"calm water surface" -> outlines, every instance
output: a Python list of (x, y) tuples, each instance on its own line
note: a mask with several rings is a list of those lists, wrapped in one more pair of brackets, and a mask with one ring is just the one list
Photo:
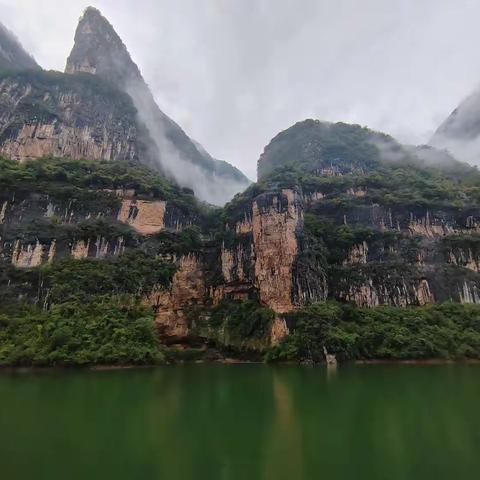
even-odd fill
[(141, 370), (91, 372), (83, 371), (64, 372), (0, 374), (0, 474), (2, 479), (129, 479), (228, 479), (349, 479), (388, 480), (471, 479), (480, 477), (480, 366), (348, 366), (332, 371), (321, 368), (290, 366), (272, 367), (260, 365), (190, 365)]

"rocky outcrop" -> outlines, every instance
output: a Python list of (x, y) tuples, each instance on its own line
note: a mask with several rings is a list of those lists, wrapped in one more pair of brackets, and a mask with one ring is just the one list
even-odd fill
[(250, 279), (248, 274), (245, 270), (245, 265), (251, 266), (254, 261), (253, 243), (246, 246), (238, 244), (236, 248), (232, 250), (225, 248), (225, 245), (222, 245), (221, 254), (221, 263), (223, 278), (227, 284), (248, 282)]
[(363, 241), (362, 243), (355, 245), (348, 251), (348, 255), (346, 260), (344, 260), (344, 265), (353, 264), (366, 264), (368, 260), (368, 245), (366, 241)]
[(341, 290), (337, 291), (338, 298), (344, 300), (355, 303), (357, 306), (371, 308), (383, 305), (387, 305), (399, 307), (405, 307), (413, 305), (423, 305), (435, 302), (428, 282), (425, 278), (418, 281), (410, 281), (407, 277), (394, 282), (390, 281), (382, 282), (379, 278), (369, 278), (365, 278), (363, 282), (349, 282), (349, 279), (345, 278), (345, 291)]
[(474, 254), (471, 248), (453, 248), (448, 251), (447, 258), (448, 262), (451, 264), (464, 267), (474, 272), (480, 273), (480, 259), (478, 255)]
[(118, 216), (119, 221), (129, 224), (138, 232), (143, 235), (148, 235), (160, 232), (165, 228), (164, 219), (166, 207), (166, 201), (151, 201), (132, 198), (133, 199), (123, 199)]
[(285, 319), (276, 316), (272, 322), (270, 334), (270, 344), (273, 346), (278, 345), (281, 341), (284, 338), (290, 333), (287, 325)]
[(7, 206), (8, 206), (8, 201), (4, 201), (0, 209), (0, 224), (2, 224), (5, 218)]
[(427, 211), (424, 217), (416, 218), (411, 214), (411, 219), (408, 228), (412, 235), (420, 235), (428, 238), (432, 238), (438, 236), (443, 236), (455, 233), (455, 229), (450, 225), (443, 223), (436, 223), (431, 220), (431, 214)]
[(466, 304), (480, 304), (480, 288), (476, 285), (471, 284), (465, 280), (462, 285), (459, 291), (460, 298), (460, 302)]
[(135, 157), (135, 151), (130, 144), (120, 137), (116, 138), (112, 137), (106, 126), (101, 130), (87, 126), (83, 127), (69, 126), (54, 121), (50, 123), (35, 123), (23, 126), (16, 134), (6, 138), (1, 147), (0, 152), (3, 156), (21, 161), (49, 156), (58, 157), (69, 157), (73, 159), (81, 159), (86, 158), (95, 160), (108, 159), (126, 159)]
[(189, 254), (180, 258), (177, 262), (177, 269), (169, 289), (160, 289), (149, 295), (146, 301), (153, 306), (156, 313), (156, 323), (159, 331), (162, 337), (178, 338), (187, 337), (192, 327), (189, 323), (187, 317), (187, 309), (195, 306), (202, 305), (206, 297), (206, 288), (204, 274), (204, 270), (200, 258), (193, 254)]
[(26, 72), (4, 77), (0, 82), (0, 155), (19, 160), (23, 160), (48, 156), (80, 159), (135, 160), (138, 155), (138, 133), (135, 121), (135, 110), (128, 96), (112, 89), (100, 81), (93, 82), (84, 77), (77, 77), (67, 82), (61, 74), (49, 72)]
[(38, 240), (35, 245), (29, 244), (23, 245), (21, 241), (17, 240), (15, 244), (11, 260), (13, 265), (19, 268), (27, 268), (36, 267), (41, 265), (44, 254), (44, 246)]
[(125, 240), (121, 237), (109, 239), (100, 235), (96, 237), (78, 240), (74, 240), (62, 239), (58, 240), (54, 238), (50, 240), (41, 242), (38, 240), (34, 242), (23, 241), (19, 239), (14, 241), (13, 243), (0, 241), (0, 259), (9, 260), (16, 268), (30, 268), (37, 267), (52, 261), (70, 257), (79, 260), (90, 258), (103, 259), (109, 257), (115, 257), (121, 255), (125, 250)]
[(71, 254), (73, 258), (79, 260), (87, 258), (89, 254), (90, 246), (90, 239), (86, 239), (88, 240), (79, 240), (75, 242), (72, 246), (71, 250)]
[(255, 282), (259, 292), (261, 302), (279, 313), (287, 312), (293, 308), (292, 297), (292, 288), (293, 268), (298, 252), (297, 233), (303, 218), (303, 213), (298, 194), (292, 190), (287, 189), (278, 194), (270, 195), (255, 199), (252, 209), (253, 213), (252, 222), (253, 241), (255, 258)]

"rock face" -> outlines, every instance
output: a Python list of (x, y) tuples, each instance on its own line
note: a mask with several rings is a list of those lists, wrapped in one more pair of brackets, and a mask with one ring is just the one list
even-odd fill
[(257, 198), (253, 203), (252, 210), (252, 222), (253, 244), (255, 259), (255, 283), (259, 291), (261, 301), (279, 314), (293, 309), (292, 296), (292, 289), (293, 267), (298, 253), (297, 232), (301, 226), (303, 212), (300, 201), (295, 191), (285, 189), (278, 195)]
[(77, 77), (66, 83), (62, 74), (47, 72), (28, 72), (9, 75), (0, 80), (0, 155), (21, 161), (44, 156), (114, 160), (135, 160), (138, 156), (138, 131), (133, 118), (135, 110), (128, 96), (119, 92), (112, 92), (111, 96), (104, 95), (102, 82), (94, 82), (84, 77)]
[[(389, 137), (357, 126), (325, 123), (309, 120), (299, 123), (276, 136), (266, 148), (259, 160), (259, 173), (267, 184), (275, 185), (279, 180), (295, 184), (307, 219), (297, 238), (306, 237), (307, 246), (297, 250), (297, 260), (310, 251), (308, 266), (314, 264), (312, 258), (318, 259), (309, 288), (323, 286), (309, 298), (299, 297), (292, 307), (328, 298), (351, 302), (363, 307), (386, 305), (401, 307), (451, 300), (476, 303), (480, 279), (478, 275), (480, 205), (468, 186), (458, 187), (458, 180), (466, 178), (469, 183), (480, 176), (477, 171), (448, 157), (436, 175), (442, 175), (446, 191), (433, 200), (427, 196), (430, 188), (436, 189), (439, 181), (435, 176), (419, 187), (419, 179), (426, 174), (422, 167), (432, 165), (432, 159), (425, 156), (437, 154), (426, 147), (418, 150), (404, 148)], [(289, 177), (288, 169), (291, 158), (296, 158), (296, 166), (304, 171), (304, 178)], [(300, 279), (313, 272), (311, 268), (304, 268)]]
[[(66, 258), (83, 259), (89, 258), (102, 259), (116, 257), (124, 253), (126, 249), (131, 250), (149, 242), (156, 246), (154, 236), (162, 231), (178, 233), (198, 220), (191, 212), (179, 210), (174, 201), (154, 199), (146, 195), (136, 194), (135, 189), (106, 190), (102, 189), (85, 189), (82, 194), (61, 184), (56, 186), (48, 185), (49, 194), (40, 186), (24, 188), (20, 187), (0, 191), (0, 262), (10, 263), (18, 268), (31, 268)], [(182, 196), (183, 203), (189, 199), (193, 201), (193, 197)], [(65, 192), (70, 193), (65, 198)]]
[[(298, 123), (275, 137), (265, 149), (258, 162), (260, 182), (239, 195), (220, 212), (197, 203), (189, 190), (167, 181), (166, 175), (195, 188), (203, 199), (225, 198), (248, 182), (230, 166), (215, 161), (158, 108), (147, 85), (117, 34), (96, 9), (88, 8), (79, 24), (65, 74), (37, 71), (9, 73), (0, 77), (0, 154), (19, 161), (41, 157), (70, 157), (68, 165), (46, 158), (41, 165), (2, 160), (0, 199), (0, 267), (25, 274), (47, 263), (64, 259), (108, 261), (133, 250), (167, 262), (172, 269), (172, 282), (138, 294), (155, 309), (158, 332), (173, 343), (201, 330), (208, 339), (215, 308), (238, 301), (271, 309), (266, 325), (261, 324), (263, 340), (276, 345), (289, 331), (287, 312), (330, 299), (367, 308), (388, 305), (401, 308), (445, 301), (480, 304), (480, 207), (477, 186), (480, 175), (475, 169), (460, 165), (451, 156), (434, 173), (430, 168), (438, 151), (429, 148), (413, 149), (401, 145), (389, 136), (354, 125), (325, 123), (312, 120)], [(163, 177), (139, 170), (142, 161), (165, 173)], [(193, 184), (177, 176), (178, 167), (198, 183)], [(112, 162), (81, 162), (82, 158)], [(131, 169), (120, 172), (122, 161)]]
[(147, 300), (155, 309), (157, 326), (161, 334), (164, 338), (168, 337), (173, 339), (187, 336), (192, 327), (189, 323), (186, 316), (186, 309), (203, 304), (206, 298), (206, 288), (202, 261), (195, 254), (188, 254), (180, 258), (177, 263), (177, 271), (174, 276), (170, 288), (154, 292), (149, 296)]
[(181, 184), (193, 188), (200, 198), (216, 204), (223, 204), (235, 194), (248, 186), (249, 181), (240, 171), (227, 163), (215, 160), (200, 146), (189, 138), (180, 127), (160, 110), (153, 97), (137, 66), (132, 60), (124, 44), (111, 25), (96, 8), (88, 7), (81, 18), (75, 34), (75, 42), (67, 62), (65, 72), (69, 74), (86, 73), (95, 75), (105, 79), (130, 95), (138, 111), (137, 121), (148, 131), (149, 135), (144, 147), (149, 156), (148, 163), (171, 176)]
[(15, 70), (38, 69), (40, 68), (32, 56), (27, 53), (23, 48), (12, 32), (9, 31), (5, 26), (0, 23), (0, 70)]
[(130, 225), (138, 232), (144, 235), (154, 234), (160, 232), (165, 227), (164, 220), (166, 206), (166, 202), (162, 201), (153, 201), (132, 198), (128, 199), (123, 199), (120, 211), (118, 215), (118, 220)]

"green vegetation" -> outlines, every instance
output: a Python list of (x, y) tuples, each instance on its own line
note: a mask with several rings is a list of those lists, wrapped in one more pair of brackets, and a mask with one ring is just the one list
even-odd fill
[(239, 300), (223, 299), (218, 305), (208, 309), (202, 309), (192, 308), (188, 315), (189, 321), (195, 333), (217, 343), (221, 346), (226, 346), (241, 349), (263, 350), (268, 345), (271, 322), (275, 315), (273, 311), (254, 300)]
[(179, 195), (187, 195), (193, 200), (183, 189), (169, 182), (163, 177), (142, 164), (119, 161), (110, 161), (78, 160), (51, 158), (43, 158), (21, 163), (11, 160), (0, 158), (0, 187), (5, 190), (12, 189), (26, 190), (34, 188), (38, 191), (49, 193), (56, 190), (60, 192), (66, 188), (91, 189), (96, 190), (135, 189), (137, 194), (146, 195), (164, 200), (172, 200)]
[(21, 163), (0, 157), (0, 201), (9, 199), (15, 192), (15, 198), (31, 198), (33, 194), (48, 195), (48, 200), (64, 209), (77, 214), (97, 214), (103, 216), (116, 215), (120, 206), (120, 200), (114, 190), (134, 190), (136, 195), (141, 198), (164, 200), (168, 202), (170, 211), (175, 212), (175, 216), (187, 222), (197, 223), (206, 229), (218, 226), (219, 215), (217, 210), (197, 201), (191, 190), (179, 186), (167, 180), (161, 175), (139, 163), (120, 161), (102, 161), (43, 158)]
[(21, 366), (70, 365), (119, 364), (150, 364), (162, 361), (163, 357), (157, 341), (153, 325), (153, 314), (151, 309), (143, 306), (131, 296), (123, 296), (95, 295), (81, 301), (69, 301), (53, 306), (48, 312), (37, 308), (27, 308), (21, 309), (10, 315), (0, 314), (0, 365)]
[[(207, 229), (218, 226), (218, 211), (198, 203), (191, 192), (172, 183), (143, 165), (135, 163), (44, 158), (23, 163), (0, 158), (0, 202), (8, 202), (10, 218), (0, 226), (3, 245), (10, 249), (16, 240), (32, 246), (38, 241), (47, 246), (55, 239), (57, 253), (55, 262), (31, 269), (18, 269), (10, 264), (8, 256), (0, 260), (0, 365), (75, 365), (115, 363), (154, 363), (163, 358), (162, 349), (157, 343), (152, 307), (142, 306), (142, 299), (157, 287), (168, 287), (175, 271), (174, 264), (161, 260), (164, 254), (183, 254), (201, 249), (201, 225)], [(190, 227), (177, 232), (166, 231), (143, 238), (129, 226), (115, 220), (121, 203), (115, 189), (133, 189), (139, 197), (166, 200), (169, 204), (166, 221), (192, 223)], [(115, 243), (121, 238), (126, 250), (122, 255), (113, 258), (74, 260), (67, 255), (74, 241), (89, 239), (93, 242), (100, 237)], [(56, 206), (55, 210), (44, 216), (48, 202)]]
[(311, 306), (286, 315), (286, 319), (293, 332), (278, 345), (270, 349), (265, 356), (267, 361), (284, 361), (288, 360), (322, 362), (324, 358), (323, 347), (335, 354), (339, 360), (370, 359), (398, 360), (405, 359), (427, 359), (436, 358), (451, 359), (480, 358), (480, 306), (449, 303), (419, 307), (404, 308), (380, 307), (369, 309), (357, 308), (351, 305), (329, 302)]
[(157, 252), (161, 254), (176, 254), (181, 255), (200, 251), (202, 244), (199, 227), (194, 226), (184, 228), (184, 229), (178, 232), (162, 231), (149, 237), (146, 241), (143, 247), (146, 251)]
[(139, 251), (133, 251), (111, 260), (66, 260), (30, 270), (21, 271), (9, 265), (1, 265), (0, 276), (2, 287), (0, 291), (0, 365), (65, 365), (141, 363), (154, 363), (162, 359), (162, 354), (156, 338), (153, 310), (141, 304), (142, 297), (157, 286), (168, 286), (174, 272), (173, 266)]
[(222, 326), (225, 332), (232, 337), (242, 340), (248, 338), (254, 338), (261, 339), (268, 335), (270, 324), (274, 316), (274, 311), (262, 306), (254, 300), (236, 301), (226, 299), (221, 301), (219, 305), (212, 310), (210, 321), (211, 326), (218, 328)]
[(480, 178), (480, 173), (477, 168), (456, 160), (446, 152), (437, 150), (431, 147), (410, 147), (402, 145), (388, 135), (357, 125), (324, 122), (308, 119), (297, 123), (274, 137), (259, 160), (258, 171), (260, 180), (264, 180), (280, 169), (295, 170), (311, 173), (326, 169), (329, 173), (335, 175), (353, 173), (361, 176), (381, 167), (396, 168), (412, 168), (430, 172), (439, 172), (455, 181), (461, 180), (472, 186), (477, 185)]
[(380, 152), (374, 142), (380, 142), (395, 150), (400, 146), (394, 140), (387, 136), (356, 125), (352, 125), (341, 123), (333, 124), (316, 120), (307, 120), (297, 123), (288, 129), (278, 134), (266, 148), (259, 162), (258, 174), (261, 179), (277, 168), (287, 166), (295, 166), (310, 170), (320, 168), (329, 168), (333, 162), (337, 164), (340, 159), (345, 165), (351, 168), (366, 168), (373, 167), (380, 158)]
[(116, 258), (100, 261), (92, 259), (86, 259), (81, 261), (70, 259), (48, 265), (41, 268), (41, 279), (44, 288), (49, 289), (48, 302), (54, 304), (69, 301), (83, 302), (96, 295), (112, 295), (131, 294), (140, 299), (143, 295), (150, 293), (155, 286), (168, 286), (175, 271), (173, 265), (154, 257), (147, 256), (143, 251), (136, 251), (128, 252)]

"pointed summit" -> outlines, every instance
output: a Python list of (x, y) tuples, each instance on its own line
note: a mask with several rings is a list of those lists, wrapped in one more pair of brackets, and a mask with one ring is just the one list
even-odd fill
[(73, 48), (67, 60), (65, 72), (70, 74), (85, 72), (99, 75), (124, 90), (130, 82), (142, 80), (141, 74), (137, 66), (132, 60), (126, 47), (112, 26), (99, 10), (93, 7), (88, 7), (81, 18), (76, 30)]
[(233, 195), (245, 189), (251, 183), (239, 170), (227, 163), (214, 159), (196, 142), (187, 136), (181, 127), (160, 110), (148, 86), (121, 39), (106, 18), (96, 8), (88, 7), (81, 18), (76, 30), (74, 46), (67, 61), (65, 73), (72, 74), (84, 72), (100, 76), (130, 96), (138, 112), (136, 119), (141, 130), (147, 132), (141, 160), (177, 181), (180, 185), (192, 188), (200, 199), (220, 205), (231, 199)]
[(31, 55), (27, 53), (13, 33), (0, 23), (0, 70), (15, 70), (40, 69), (39, 66)]

